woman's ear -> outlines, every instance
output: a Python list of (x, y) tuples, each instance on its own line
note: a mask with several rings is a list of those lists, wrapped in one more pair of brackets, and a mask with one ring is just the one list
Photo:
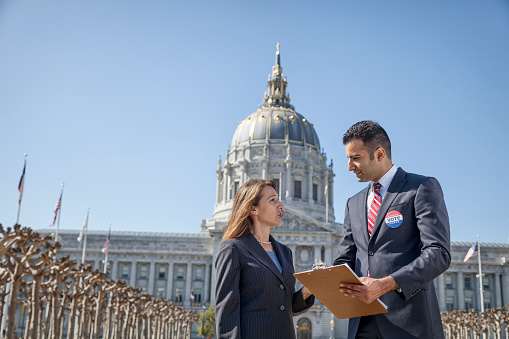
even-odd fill
[(256, 215), (258, 214), (258, 211), (253, 207), (252, 206), (251, 213), (251, 214)]

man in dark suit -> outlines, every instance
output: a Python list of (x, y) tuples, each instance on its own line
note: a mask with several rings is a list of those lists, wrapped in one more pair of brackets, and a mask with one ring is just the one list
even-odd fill
[(347, 201), (342, 239), (339, 245), (339, 256), (333, 264), (348, 264), (361, 279), (363, 285), (340, 284), (340, 292), (370, 304), (379, 297), (388, 307), (388, 313), (349, 319), (348, 338), (444, 338), (438, 304), (432, 280), (448, 269), (450, 262), (450, 227), (442, 190), (438, 181), (434, 178), (408, 173), (392, 164), (390, 140), (385, 130), (377, 123), (370, 121), (362, 121), (352, 126), (342, 137), (348, 159), (348, 170), (354, 172), (359, 182), (370, 182), (367, 187)]

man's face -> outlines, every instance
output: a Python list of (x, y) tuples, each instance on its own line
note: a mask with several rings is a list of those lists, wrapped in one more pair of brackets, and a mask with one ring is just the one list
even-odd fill
[(354, 172), (359, 182), (378, 181), (383, 176), (382, 169), (381, 162), (377, 161), (377, 157), (372, 154), (373, 160), (370, 159), (370, 154), (366, 148), (362, 140), (358, 139), (355, 139), (345, 145), (346, 154), (348, 159), (348, 170)]

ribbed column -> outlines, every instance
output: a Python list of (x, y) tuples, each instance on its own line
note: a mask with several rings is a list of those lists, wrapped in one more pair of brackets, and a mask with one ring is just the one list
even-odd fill
[(118, 279), (118, 269), (119, 263), (116, 259), (114, 262), (113, 260), (112, 266), (111, 279), (114, 280)]
[(446, 304), (445, 285), (445, 281), (444, 274), (440, 274), (437, 279), (438, 295), (439, 307), (440, 311), (446, 311)]
[(172, 262), (169, 263), (167, 278), (167, 289), (166, 287), (167, 293), (167, 298), (172, 301), (173, 301), (173, 293), (174, 267), (174, 263)]
[(495, 285), (495, 307), (501, 307), (505, 305), (503, 304), (502, 303), (502, 295), (501, 282), (500, 284), (501, 279), (501, 275), (500, 273), (496, 273), (495, 275), (494, 273)]
[(137, 275), (137, 262), (135, 261), (134, 260), (131, 264), (131, 269), (130, 284), (132, 287), (136, 287)]
[(155, 271), (155, 267), (156, 263), (153, 261), (151, 261), (150, 264), (149, 272), (148, 287), (148, 293), (152, 295), (153, 295), (154, 291), (154, 287)]
[(223, 192), (222, 201), (225, 202), (228, 200), (228, 193), (229, 181), (229, 177), (227, 174), (227, 170), (226, 167), (223, 171), (223, 188), (222, 186)]
[(192, 264), (190, 263), (187, 264), (186, 281), (186, 287), (184, 293), (185, 306), (189, 306), (191, 305), (190, 301), (190, 297), (192, 282)]
[(459, 310), (463, 310), (465, 309), (464, 296), (464, 291), (463, 284), (464, 286), (463, 276), (462, 272), (457, 272), (457, 284), (456, 288), (458, 304), (458, 308)]
[(308, 168), (308, 201), (310, 205), (314, 205), (313, 194), (313, 179), (312, 181), (313, 175), (313, 165), (309, 165)]
[(286, 192), (285, 196), (286, 198), (291, 200), (292, 175), (291, 174), (291, 162), (287, 162), (286, 165)]
[(505, 305), (509, 304), (509, 266), (504, 266), (504, 271), (502, 275), (502, 279), (503, 297), (503, 305)]
[(268, 162), (266, 161), (264, 161), (262, 165), (262, 179), (266, 180), (267, 178), (268, 180)]
[(211, 285), (210, 282), (210, 278), (211, 268), (210, 264), (206, 264), (205, 267), (205, 274), (204, 289), (203, 294), (204, 292), (203, 301), (208, 302), (209, 302), (210, 295), (210, 291), (209, 286)]

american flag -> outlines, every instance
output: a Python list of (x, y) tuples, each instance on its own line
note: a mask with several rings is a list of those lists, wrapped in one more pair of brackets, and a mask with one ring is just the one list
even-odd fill
[(104, 245), (102, 249), (102, 252), (106, 255), (107, 255), (109, 251), (110, 237), (111, 230), (110, 228), (108, 235), (108, 236)]
[(26, 164), (26, 160), (25, 158), (24, 166), (21, 178), (18, 186), (19, 194), (19, 203), (21, 203), (23, 193), (24, 183), (25, 176)]
[(478, 240), (476, 243), (471, 246), (466, 255), (464, 259), (464, 262), (466, 262), (470, 260), (472, 256), (478, 254)]
[(56, 221), (59, 210), (60, 210), (62, 197), (63, 192), (62, 191), (59, 199), (54, 209), (55, 216), (54, 217), (52, 224), (49, 226), (54, 226)]

